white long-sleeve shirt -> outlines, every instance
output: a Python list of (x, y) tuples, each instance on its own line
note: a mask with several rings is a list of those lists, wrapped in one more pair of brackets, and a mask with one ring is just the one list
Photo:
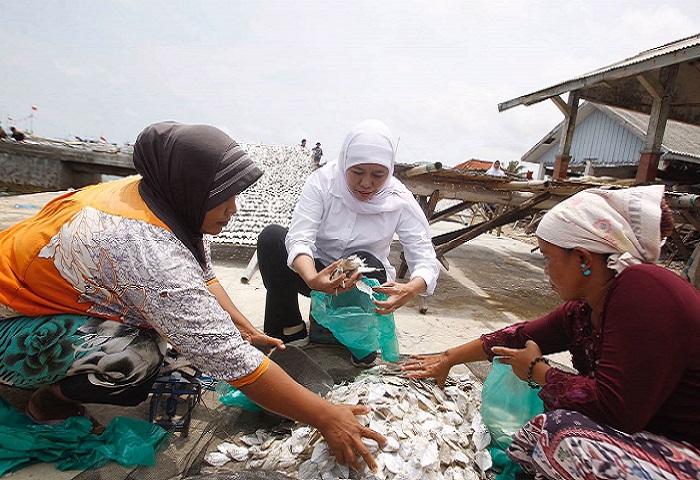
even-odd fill
[(407, 203), (404, 208), (380, 214), (359, 214), (346, 207), (340, 198), (330, 193), (333, 169), (325, 167), (314, 172), (306, 181), (295, 209), (285, 242), (288, 254), (288, 266), (293, 269), (293, 261), (299, 254), (305, 254), (329, 264), (362, 249), (377, 257), (384, 266), (389, 280), (395, 280), (396, 272), (388, 259), (393, 238), (395, 233), (404, 248), (404, 255), (412, 278), (420, 277), (426, 282), (428, 295), (434, 292), (439, 272), (439, 267), (429, 232), (425, 232), (424, 223)]

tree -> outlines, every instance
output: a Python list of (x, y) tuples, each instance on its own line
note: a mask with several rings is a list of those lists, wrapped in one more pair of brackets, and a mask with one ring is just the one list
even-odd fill
[(511, 160), (508, 164), (504, 169), (506, 172), (518, 175), (525, 168), (518, 160)]

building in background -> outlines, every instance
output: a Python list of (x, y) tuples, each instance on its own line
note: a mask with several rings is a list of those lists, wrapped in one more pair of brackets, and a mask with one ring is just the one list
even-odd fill
[[(618, 179), (634, 179), (639, 162), (640, 152), (643, 148), (649, 116), (638, 112), (591, 102), (586, 102), (580, 106), (574, 131), (571, 149), (571, 158), (568, 169), (570, 176), (612, 177)], [(664, 135), (661, 149), (662, 153), (657, 176), (664, 181), (689, 185), (700, 183), (700, 126), (669, 120)], [(521, 161), (540, 164), (539, 178), (552, 174), (562, 132), (563, 121), (546, 135), (526, 153), (522, 156)]]

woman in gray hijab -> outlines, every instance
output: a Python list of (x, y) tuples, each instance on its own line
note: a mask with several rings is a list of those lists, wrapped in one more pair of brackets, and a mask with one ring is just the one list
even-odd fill
[(211, 126), (161, 122), (145, 128), (134, 145), (134, 165), (140, 175), (80, 189), (54, 199), (34, 217), (0, 233), (0, 346), (0, 383), (36, 389), (25, 412), (38, 423), (53, 423), (84, 413), (83, 403), (134, 405), (146, 399), (162, 363), (167, 342), (205, 375), (227, 381), (267, 410), (315, 426), (323, 434), (339, 462), (358, 467), (358, 454), (373, 468), (377, 467), (361, 437), (384, 443), (382, 435), (360, 425), (354, 416), (368, 412), (368, 407), (331, 404), (298, 384), (264, 354), (275, 347), (284, 348), (281, 341), (260, 333), (235, 306), (214, 275), (204, 234), (219, 234), (236, 212), (235, 196), (258, 180), (262, 173), (239, 144), (220, 130)]

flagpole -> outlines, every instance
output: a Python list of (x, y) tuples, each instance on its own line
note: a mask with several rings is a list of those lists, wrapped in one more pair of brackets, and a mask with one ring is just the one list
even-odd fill
[(30, 122), (30, 130), (32, 135), (34, 134), (33, 123), (34, 116), (34, 112), (38, 110), (37, 106), (36, 105), (32, 105), (31, 107)]

